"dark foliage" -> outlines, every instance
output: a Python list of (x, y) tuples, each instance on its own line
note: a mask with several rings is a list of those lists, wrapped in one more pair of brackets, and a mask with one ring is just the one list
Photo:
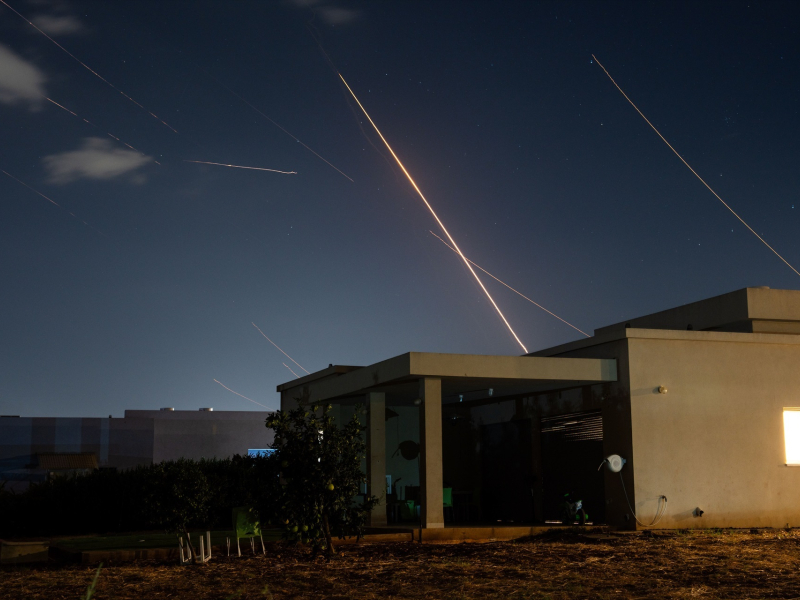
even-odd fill
[(263, 521), (265, 515), (273, 515), (273, 524), (283, 527), (285, 539), (311, 544), (314, 554), (324, 549), (328, 555), (333, 553), (332, 538), (358, 537), (362, 535), (367, 514), (379, 500), (374, 496), (361, 500), (357, 497), (365, 477), (361, 469), (361, 461), (367, 450), (362, 436), (364, 429), (357, 417), (358, 410), (340, 429), (329, 412), (331, 405), (321, 407), (300, 402), (298, 408), (287, 412), (279, 410), (268, 418), (266, 425), (274, 430), (273, 454), (269, 458), (280, 472), (280, 481), (272, 493), (262, 495), (259, 507)]
[(16, 494), (0, 489), (0, 537), (73, 535), (151, 530), (177, 531), (185, 526), (192, 528), (230, 528), (232, 506), (254, 505), (258, 497), (265, 492), (266, 482), (277, 480), (276, 472), (269, 473), (271, 463), (266, 457), (237, 456), (225, 460), (172, 461), (120, 471), (103, 469), (87, 475), (58, 478), (32, 485), (25, 493)]

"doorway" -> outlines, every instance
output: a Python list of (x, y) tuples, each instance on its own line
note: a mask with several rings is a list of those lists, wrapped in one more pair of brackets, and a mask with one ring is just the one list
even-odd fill
[(553, 417), (542, 417), (541, 422), (543, 515), (545, 521), (559, 520), (565, 495), (569, 493), (573, 501), (582, 499), (584, 509), (593, 523), (605, 523), (605, 504), (604, 473), (597, 468), (603, 460), (603, 425), (601, 411), (596, 410)]
[(533, 506), (532, 484), (533, 480), (531, 434), (531, 419), (523, 419), (481, 426), (482, 515), (484, 519), (491, 522), (528, 523), (533, 521)]

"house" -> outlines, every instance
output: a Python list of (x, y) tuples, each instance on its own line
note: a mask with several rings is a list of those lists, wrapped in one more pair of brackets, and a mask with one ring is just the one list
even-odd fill
[[(437, 529), (445, 526), (444, 494), (452, 496), (452, 522), (537, 523), (563, 520), (564, 493), (582, 500), (591, 520), (623, 528), (800, 527), (800, 332), (800, 291), (748, 288), (597, 329), (591, 337), (521, 356), (485, 356), (411, 352), (363, 367), (337, 365), (278, 386), (283, 410), (294, 407), (297, 399), (332, 403), (334, 416), (345, 419), (358, 410), (367, 427), (368, 455), (364, 464), (370, 492), (384, 499), (371, 515), (371, 525), (382, 525), (395, 516), (392, 506), (412, 498), (419, 508), (422, 528)], [(624, 459), (615, 473), (604, 460), (612, 454)]]

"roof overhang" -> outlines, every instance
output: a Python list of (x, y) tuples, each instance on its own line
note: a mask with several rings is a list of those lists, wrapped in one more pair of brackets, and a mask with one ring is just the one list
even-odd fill
[(311, 401), (322, 401), (355, 397), (371, 392), (390, 392), (414, 399), (417, 393), (419, 380), (425, 378), (438, 378), (442, 380), (442, 395), (445, 402), (451, 396), (492, 388), (494, 398), (541, 390), (617, 381), (617, 365), (614, 359), (448, 354), (410, 352), (369, 366), (358, 368), (348, 367), (346, 371), (336, 372), (334, 368), (325, 369), (325, 376), (304, 378), (278, 386), (278, 391), (291, 397), (293, 392)]

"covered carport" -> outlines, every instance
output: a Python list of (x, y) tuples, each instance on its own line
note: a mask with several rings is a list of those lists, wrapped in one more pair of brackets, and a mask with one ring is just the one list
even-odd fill
[[(336, 404), (364, 404), (367, 409), (367, 465), (368, 492), (384, 499), (386, 467), (386, 404), (388, 396), (396, 404), (418, 407), (419, 431), (419, 461), (420, 527), (427, 529), (444, 528), (443, 487), (442, 408), (446, 404), (475, 402), (474, 397), (489, 395), (494, 402), (549, 391), (617, 381), (617, 364), (614, 359), (495, 356), (409, 352), (366, 367), (331, 365), (326, 369), (278, 386), (281, 397), (281, 410), (294, 408), (298, 399), (309, 402), (327, 401)], [(386, 525), (386, 506), (381, 502), (372, 512), (370, 526)]]

